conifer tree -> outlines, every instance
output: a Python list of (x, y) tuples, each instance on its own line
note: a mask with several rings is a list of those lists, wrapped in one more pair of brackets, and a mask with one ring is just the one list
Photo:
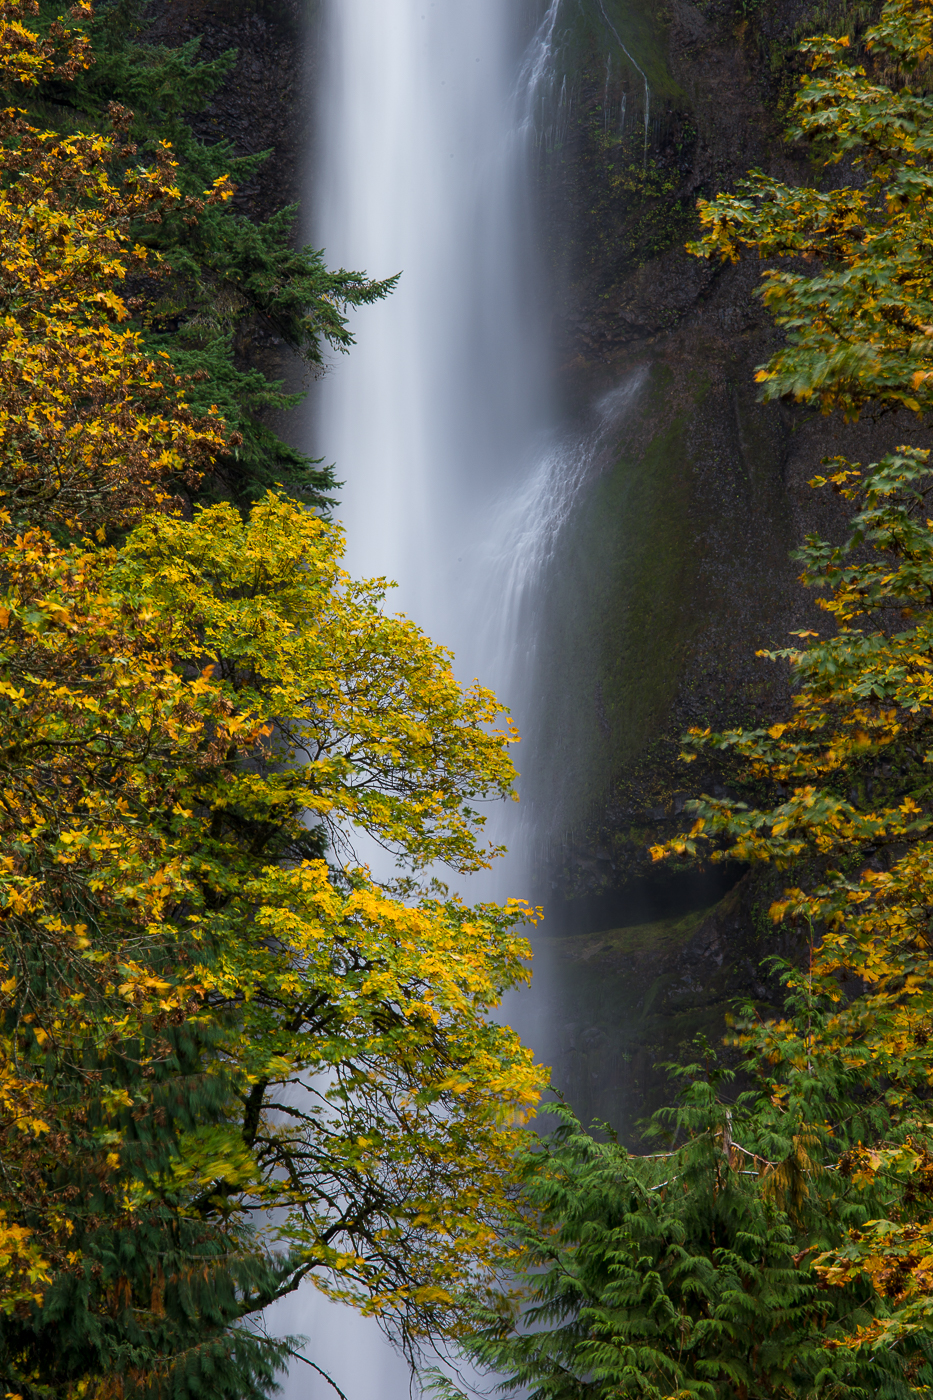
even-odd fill
[[(553, 1107), (561, 1126), (543, 1139), (528, 1135), (519, 1208), (505, 1241), (506, 1280), (500, 1297), (476, 1307), (474, 1332), (466, 1344), (470, 1360), (500, 1379), (500, 1392), (550, 1400), (581, 1400), (609, 1396), (645, 1396), (657, 1400), (789, 1400), (825, 1394), (865, 1398), (918, 1395), (933, 1377), (933, 1348), (924, 1336), (896, 1348), (852, 1353), (845, 1344), (852, 1327), (872, 1324), (883, 1310), (869, 1281), (848, 1277), (844, 1288), (827, 1290), (813, 1265), (813, 1258), (892, 1199), (882, 1188), (863, 1189), (819, 1168), (827, 1153), (824, 1126), (771, 1112), (752, 1093), (732, 1100), (730, 1072), (718, 1068), (704, 1045), (704, 1062), (679, 1067), (682, 1101), (654, 1121), (660, 1151), (631, 1154), (605, 1129), (598, 1138), (583, 1129), (567, 1107)], [(451, 1398), (458, 1391), (449, 1378), (435, 1372), (435, 1389)]]
[[(248, 344), (259, 332), (274, 336), (315, 374), (323, 367), (325, 352), (346, 352), (353, 343), (346, 312), (387, 296), (397, 279), (374, 280), (361, 271), (328, 270), (322, 250), (296, 246), (297, 207), (285, 206), (256, 221), (227, 201), (200, 208), (196, 220), (185, 207), (163, 211), (159, 220), (138, 220), (133, 229), (135, 241), (158, 252), (171, 275), (140, 287), (133, 312), (149, 353), (167, 353), (177, 373), (190, 377), (189, 400), (196, 412), (214, 406), (224, 419), (230, 444), (199, 489), (210, 497), (223, 490), (244, 506), (272, 486), (286, 489), (321, 509), (331, 505), (335, 482), (331, 465), (309, 459), (269, 426), (270, 416), (296, 406), (304, 395), (288, 393), (256, 364)], [(113, 150), (118, 170), (138, 159), (153, 161), (166, 141), (172, 148), (176, 183), (183, 196), (196, 200), (221, 177), (235, 188), (253, 176), (270, 154), (237, 155), (230, 140), (206, 141), (194, 133), (191, 123), (229, 78), (238, 54), (232, 50), (211, 61), (202, 57), (197, 39), (173, 48), (149, 41), (152, 5), (146, 0), (98, 0), (69, 23), (80, 28), (89, 61), (65, 76), (49, 71), (28, 91), (10, 87), (10, 100), (29, 107), (38, 120), (63, 132), (106, 133), (127, 113), (126, 140)], [(64, 7), (60, 0), (42, 0), (37, 20), (40, 32), (57, 23)]]

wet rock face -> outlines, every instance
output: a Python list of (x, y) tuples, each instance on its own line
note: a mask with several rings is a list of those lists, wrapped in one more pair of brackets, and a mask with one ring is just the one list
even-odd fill
[(545, 939), (542, 976), (548, 1021), (554, 1038), (553, 1080), (586, 1125), (597, 1119), (611, 1123), (630, 1143), (639, 1141), (639, 1122), (671, 1099), (671, 1085), (659, 1064), (671, 1060), (692, 1064), (714, 1052), (720, 1062), (738, 1068), (741, 1059), (735, 1048), (721, 1044), (727, 1016), (739, 999), (753, 1000), (764, 1015), (780, 1006), (780, 987), (776, 974), (761, 964), (772, 955), (798, 961), (806, 950), (792, 931), (775, 932), (762, 905), (762, 890), (747, 876), (712, 907), (646, 923)]
[[(794, 405), (758, 403), (753, 375), (782, 339), (754, 294), (762, 270), (755, 260), (722, 269), (685, 252), (695, 200), (730, 188), (754, 165), (794, 184), (822, 178), (805, 151), (784, 144), (781, 124), (802, 67), (794, 49), (818, 7), (810, 0), (764, 0), (752, 7), (730, 0), (630, 0), (653, 19), (666, 64), (644, 179), (624, 146), (607, 139), (603, 105), (637, 97), (637, 82), (619, 73), (614, 98), (603, 49), (596, 43), (578, 64), (575, 114), (542, 177), (556, 304), (555, 334), (562, 352), (561, 389), (571, 417), (636, 370), (648, 372), (562, 542), (550, 593), (537, 687), (544, 700), (541, 742), (550, 759), (535, 802), (552, 820), (536, 898), (549, 910), (550, 1020), (563, 1037), (555, 1051), (555, 1081), (581, 1112), (627, 1128), (665, 1097), (657, 1062), (689, 1056), (697, 1033), (719, 1045), (729, 1004), (738, 996), (776, 1007), (780, 991), (760, 970), (767, 956), (804, 957), (792, 933), (774, 929), (766, 911), (784, 886), (808, 877), (747, 872), (732, 890), (700, 875), (681, 883), (650, 862), (649, 850), (685, 825), (690, 796), (731, 792), (729, 775), (706, 760), (686, 768), (678, 758), (686, 728), (768, 724), (790, 705), (789, 675), (755, 652), (783, 647), (794, 629), (826, 630), (826, 617), (801, 585), (791, 553), (810, 532), (839, 539), (846, 525), (840, 502), (808, 485), (827, 456), (873, 461), (904, 440), (930, 445), (912, 417), (896, 414), (850, 426)], [(833, 16), (846, 0), (827, 0)]]
[[(593, 23), (572, 36), (560, 61), (567, 63), (569, 92), (559, 140), (551, 143), (542, 158), (542, 192), (547, 228), (547, 249), (555, 279), (556, 328), (565, 359), (610, 360), (626, 346), (668, 333), (706, 299), (717, 270), (686, 255), (682, 245), (695, 229), (695, 201), (729, 187), (755, 165), (788, 180), (809, 174), (805, 155), (782, 144), (782, 117), (802, 66), (794, 50), (812, 14), (817, 27), (824, 26), (830, 10), (844, 10), (846, 0), (826, 0), (818, 17), (815, 0), (762, 0), (754, 6), (732, 0), (608, 0), (601, 6), (579, 0), (578, 9), (593, 11)], [(620, 23), (632, 12), (639, 21), (627, 36), (646, 66), (651, 87), (648, 141), (643, 143), (643, 76), (628, 63), (598, 15), (609, 6)], [(715, 320), (733, 331), (748, 329), (750, 306), (738, 295), (729, 311), (719, 306)]]
[(593, 25), (576, 61), (572, 113), (542, 165), (542, 197), (557, 309), (555, 332), (562, 348), (561, 392), (570, 417), (636, 371), (643, 380), (564, 536), (548, 599), (537, 692), (543, 696), (542, 744), (556, 778), (535, 795), (551, 821), (549, 856), (541, 873), (540, 898), (589, 898), (646, 876), (649, 846), (672, 835), (688, 797), (728, 786), (726, 775), (679, 767), (680, 737), (689, 726), (755, 725), (782, 713), (789, 703), (788, 674), (755, 653), (784, 646), (791, 631), (827, 625), (812, 596), (800, 587), (791, 553), (811, 531), (838, 539), (846, 522), (839, 502), (807, 485), (827, 455), (874, 461), (900, 441), (919, 441), (917, 423), (905, 414), (848, 426), (793, 404), (759, 404), (753, 375), (782, 339), (755, 294), (762, 270), (755, 259), (725, 268), (688, 255), (683, 245), (696, 231), (695, 200), (730, 188), (754, 165), (795, 184), (822, 178), (805, 151), (783, 143), (783, 119), (802, 67), (795, 44), (846, 0), (826, 0), (818, 17), (814, 0), (761, 0), (753, 6), (730, 0), (631, 0), (663, 54), (651, 70), (657, 91), (647, 154), (613, 135), (606, 117), (638, 97), (638, 80), (608, 62), (607, 38)]

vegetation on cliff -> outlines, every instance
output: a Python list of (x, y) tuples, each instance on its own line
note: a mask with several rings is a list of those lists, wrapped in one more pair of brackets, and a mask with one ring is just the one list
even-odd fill
[[(440, 861), (466, 872), (489, 861), (475, 802), (511, 791), (510, 730), (488, 690), (458, 687), (449, 656), (404, 618), (386, 615), (380, 582), (354, 583), (341, 568), (341, 531), (278, 492), (242, 511), (228, 501), (180, 513), (175, 490), (193, 491), (238, 439), (201, 373), (187, 377), (132, 320), (130, 300), (143, 285), (147, 304), (178, 280), (177, 258), (139, 241), (138, 229), (209, 220), (231, 197), (225, 176), (190, 191), (168, 144), (142, 164), (121, 111), (115, 134), (47, 132), (14, 107), (0, 113), (0, 1248), (0, 1391), (23, 1400), (99, 1396), (265, 1396), (297, 1342), (268, 1338), (257, 1314), (305, 1278), (383, 1318), (403, 1341), (459, 1327), (457, 1288), (488, 1271), (521, 1124), (537, 1103), (542, 1075), (514, 1034), (490, 1018), (504, 990), (528, 979), (524, 905), (466, 907), (426, 873)], [(0, 73), (8, 89), (72, 81), (88, 62), (84, 6), (45, 35), (28, 0), (0, 2)], [(380, 846), (397, 873), (380, 885), (353, 854), (357, 838)]]
[[(508, 1244), (522, 1254), (523, 1297), (479, 1316), (485, 1329), (471, 1352), (506, 1375), (506, 1389), (541, 1396), (717, 1397), (926, 1394), (933, 1379), (933, 1134), (929, 1106), (933, 1059), (931, 730), (933, 531), (929, 450), (920, 439), (867, 466), (834, 459), (812, 485), (841, 493), (853, 512), (841, 544), (811, 536), (800, 553), (804, 583), (818, 590), (828, 624), (772, 658), (791, 667), (796, 689), (792, 713), (763, 729), (690, 733), (688, 754), (729, 754), (765, 798), (756, 808), (726, 796), (695, 802), (693, 831), (654, 852), (666, 860), (739, 858), (809, 875), (773, 905), (774, 923), (792, 923), (810, 939), (806, 967), (784, 969), (785, 1015), (766, 1023), (748, 1006), (734, 1024), (752, 1089), (736, 1096), (711, 1052), (676, 1074), (685, 1085), (679, 1107), (654, 1117), (659, 1152), (642, 1157), (589, 1137), (566, 1111), (558, 1134), (527, 1147), (527, 1183)], [(796, 188), (755, 171), (737, 192), (701, 206), (703, 256), (734, 258), (749, 249), (768, 261), (761, 294), (787, 339), (757, 375), (766, 398), (785, 396), (843, 414), (912, 410), (923, 424), (932, 406), (933, 104), (926, 75), (933, 55), (933, 9), (928, 0), (888, 0), (864, 38), (869, 61), (853, 61), (848, 40), (821, 36), (804, 44), (812, 66), (795, 100), (793, 136), (816, 142), (832, 170), (824, 188)]]

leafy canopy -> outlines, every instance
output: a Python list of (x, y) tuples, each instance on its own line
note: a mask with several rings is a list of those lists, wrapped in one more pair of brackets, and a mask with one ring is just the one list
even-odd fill
[(857, 183), (824, 189), (790, 186), (757, 170), (739, 185), (739, 193), (698, 203), (704, 236), (691, 250), (702, 256), (736, 260), (744, 249), (767, 259), (817, 260), (818, 270), (766, 269), (760, 295), (778, 324), (785, 328), (787, 342), (757, 374), (766, 401), (785, 395), (854, 417), (872, 400), (925, 413), (933, 403), (933, 277), (931, 270), (929, 208), (933, 186), (933, 101), (922, 81), (912, 86), (911, 73), (925, 74), (931, 57), (931, 9), (926, 0), (890, 0), (863, 40), (876, 68), (893, 75), (891, 84), (869, 75), (864, 65), (848, 61), (849, 39), (826, 36), (809, 39), (801, 46), (812, 65), (796, 96), (788, 137), (817, 142), (831, 168), (844, 160), (858, 171)]

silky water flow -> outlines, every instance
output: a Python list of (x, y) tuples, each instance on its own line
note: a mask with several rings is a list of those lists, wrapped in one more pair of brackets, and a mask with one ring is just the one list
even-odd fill
[[(399, 584), (386, 603), (454, 651), (459, 681), (481, 680), (511, 708), (524, 738), (516, 758), (520, 770), (534, 764), (535, 589), (618, 411), (617, 397), (600, 405), (586, 431), (561, 435), (549, 416), (548, 309), (537, 271), (532, 179), (537, 113), (555, 74), (552, 60), (562, 0), (325, 0), (309, 202), (314, 211), (313, 242), (326, 249), (328, 264), (401, 279), (391, 297), (354, 315), (355, 348), (330, 366), (313, 401), (308, 447), (336, 463), (349, 572), (358, 577), (386, 576)], [(326, 1301), (308, 1285), (268, 1313), (270, 1329), (308, 1336), (306, 1354), (335, 1380), (349, 1400), (406, 1400), (410, 1373), (373, 1322)], [(510, 850), (493, 871), (455, 884), (467, 900), (529, 896), (536, 823), (511, 802), (490, 813), (487, 831)], [(547, 1062), (547, 968), (536, 964), (534, 988), (511, 997), (502, 1014)], [(283, 1389), (287, 1400), (323, 1400), (334, 1393), (317, 1373), (296, 1360)]]

